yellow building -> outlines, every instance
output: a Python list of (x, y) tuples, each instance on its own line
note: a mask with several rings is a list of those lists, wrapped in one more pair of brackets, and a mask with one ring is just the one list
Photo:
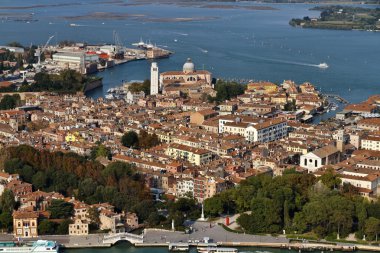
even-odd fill
[(138, 228), (139, 226), (138, 219), (138, 215), (137, 217), (136, 213), (127, 212), (126, 215), (126, 223), (128, 231), (130, 231)]
[(165, 154), (175, 159), (182, 159), (187, 161), (196, 165), (200, 165), (209, 163), (212, 159), (212, 153), (209, 151), (204, 149), (198, 148), (189, 147), (181, 144), (173, 143), (167, 148)]
[(38, 216), (39, 218), (38, 212), (30, 211), (14, 211), (13, 214), (13, 219), (14, 237), (18, 238), (19, 237), (27, 238), (36, 237), (38, 236), (38, 229), (37, 231), (38, 224), (38, 220), (37, 222)]
[(82, 235), (88, 235), (89, 233), (89, 224), (85, 223), (81, 220), (79, 219), (75, 219), (74, 224), (70, 224), (69, 227), (69, 235), (73, 235), (77, 236)]
[(277, 92), (278, 88), (279, 87), (275, 84), (270, 82), (257, 82), (253, 83), (249, 83), (247, 86), (247, 90), (248, 92), (252, 92), (266, 94)]
[(68, 133), (65, 137), (65, 141), (68, 142), (72, 142), (81, 141), (81, 139), (78, 132), (74, 132), (76, 133)]
[(206, 109), (204, 110), (203, 110), (191, 113), (190, 118), (190, 123), (198, 125), (201, 125), (204, 121), (209, 119), (218, 115), (218, 112), (215, 111), (210, 109)]

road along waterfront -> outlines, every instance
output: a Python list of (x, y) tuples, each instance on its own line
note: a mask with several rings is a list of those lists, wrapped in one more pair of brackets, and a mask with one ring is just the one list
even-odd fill
[[(110, 234), (93, 234), (86, 236), (77, 236), (59, 235), (41, 236), (39, 239), (53, 240), (58, 242), (64, 247), (64, 252), (75, 253), (103, 252), (112, 253), (122, 252), (127, 253), (132, 252), (136, 253), (157, 252), (168, 252), (168, 247), (169, 243), (189, 243), (191, 247), (202, 243), (205, 237), (209, 238), (209, 242), (216, 243), (221, 246), (232, 247), (238, 247), (240, 252), (252, 252), (267, 251), (276, 253), (302, 251), (314, 251), (318, 252), (331, 251), (353, 251), (360, 252), (360, 250), (373, 251), (380, 251), (380, 247), (346, 243), (332, 243), (324, 241), (319, 242), (299, 241), (290, 240), (283, 235), (277, 236), (263, 235), (240, 234), (227, 231), (221, 226), (215, 223), (203, 222), (195, 222), (191, 225), (193, 232), (189, 234), (178, 231), (172, 231), (157, 229), (145, 229), (143, 235), (143, 242), (132, 244), (129, 242), (123, 241), (108, 243), (103, 239), (106, 237), (110, 238)], [(14, 237), (10, 235), (0, 235), (0, 241), (10, 241)], [(131, 237), (139, 238), (138, 234)], [(111, 237), (115, 236), (114, 233)]]

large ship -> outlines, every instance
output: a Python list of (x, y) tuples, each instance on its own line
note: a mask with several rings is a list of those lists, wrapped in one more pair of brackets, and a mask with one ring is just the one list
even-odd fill
[(46, 252), (54, 253), (58, 253), (59, 251), (59, 246), (56, 242), (52, 241), (42, 240), (37, 240), (37, 241), (29, 243), (25, 243), (5, 242), (0, 242), (0, 252), (15, 253), (48, 253)]

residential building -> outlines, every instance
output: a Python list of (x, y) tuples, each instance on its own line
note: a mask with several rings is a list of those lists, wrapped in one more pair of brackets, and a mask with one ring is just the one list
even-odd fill
[(75, 219), (73, 224), (69, 224), (69, 235), (73, 236), (77, 236), (88, 235), (89, 233), (89, 224), (86, 223), (80, 219)]
[(175, 159), (182, 159), (187, 161), (196, 165), (201, 165), (209, 163), (212, 159), (212, 153), (209, 151), (204, 149), (191, 147), (180, 144), (173, 143), (168, 146), (165, 153), (169, 156)]
[(262, 143), (269, 142), (285, 138), (287, 135), (287, 124), (286, 120), (278, 118), (274, 118), (276, 119), (269, 119), (263, 122), (261, 122), (257, 124), (252, 124), (248, 126), (245, 130), (244, 135), (247, 141), (252, 142), (258, 142)]
[(300, 164), (302, 168), (307, 169), (309, 173), (315, 172), (316, 171), (324, 166), (328, 165), (332, 165), (337, 163), (340, 162), (341, 154), (339, 150), (333, 145), (328, 145), (321, 148), (315, 150), (306, 154), (301, 156), (300, 159)]
[(138, 217), (136, 213), (127, 212), (125, 216), (126, 224), (128, 232), (129, 231), (139, 228)]
[(363, 149), (376, 151), (380, 151), (380, 136), (371, 135), (369, 136), (362, 137), (361, 142), (361, 148)]
[(28, 238), (37, 237), (38, 235), (38, 219), (39, 215), (38, 212), (32, 211), (14, 211), (13, 214), (13, 233), (15, 238)]

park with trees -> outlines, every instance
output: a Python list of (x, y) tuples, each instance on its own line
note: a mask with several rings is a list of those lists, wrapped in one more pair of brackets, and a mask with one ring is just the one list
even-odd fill
[(323, 176), (317, 179), (314, 175), (297, 173), (293, 169), (285, 172), (283, 176), (273, 177), (266, 175), (262, 175), (245, 180), (238, 186), (223, 192), (205, 201), (205, 212), (210, 217), (217, 217), (223, 214), (240, 214), (237, 220), (241, 232), (256, 234), (282, 234), (284, 230), (289, 235), (294, 235), (298, 237), (306, 236), (310, 238), (319, 239), (325, 238), (333, 240), (346, 237), (353, 232), (359, 240), (363, 239), (365, 234), (367, 240), (376, 240), (380, 231), (380, 203), (376, 201), (371, 201), (358, 195), (356, 188), (350, 185), (341, 185), (341, 180), (332, 170), (328, 170)]

